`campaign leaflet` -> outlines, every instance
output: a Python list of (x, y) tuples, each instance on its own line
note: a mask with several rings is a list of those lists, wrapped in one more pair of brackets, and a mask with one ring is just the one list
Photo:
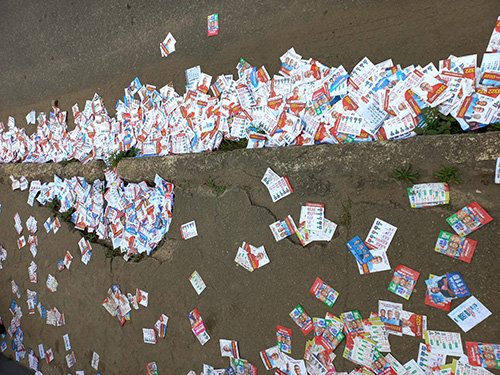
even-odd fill
[(344, 323), (344, 330), (347, 335), (355, 335), (362, 334), (366, 331), (364, 329), (362, 316), (358, 310), (355, 310), (342, 313), (340, 317)]
[(402, 326), (402, 331), (403, 335), (407, 335), (422, 338), (424, 333), (427, 329), (427, 318), (426, 316), (403, 310), (401, 314)]
[(430, 207), (438, 205), (449, 204), (449, 188), (448, 184), (444, 183), (426, 183), (424, 184), (417, 184), (407, 189), (407, 193), (410, 201), (411, 208), (417, 208)]
[(421, 98), (421, 99), (432, 107), (434, 107), (438, 105), (446, 100), (448, 96), (447, 85), (443, 83), (431, 75), (429, 74), (425, 74), (416, 69), (411, 74), (417, 77), (417, 84), (410, 89)]
[(214, 13), (216, 14), (209, 15), (207, 18), (207, 34), (209, 37), (212, 36), (217, 36), (219, 32), (219, 27), (218, 20), (219, 18), (218, 13)]
[(301, 305), (297, 305), (289, 314), (292, 319), (298, 326), (304, 335), (308, 335), (313, 329), (313, 323), (311, 318), (305, 311)]
[(198, 339), (202, 346), (211, 339), (207, 332), (202, 318), (197, 308), (196, 308), (188, 314), (188, 318), (192, 327), (192, 331)]
[(267, 370), (273, 369), (274, 368), (281, 367), (285, 364), (284, 362), (283, 355), (280, 350), (278, 345), (272, 347), (260, 352), (260, 356)]
[(334, 289), (318, 277), (317, 277), (314, 282), (310, 289), (310, 293), (312, 294), (319, 300), (329, 307), (332, 307), (338, 297), (339, 293)]
[(476, 202), (471, 203), (446, 219), (448, 223), (454, 230), (460, 236), (464, 237), (470, 233), (477, 230), (488, 223), (494, 219)]
[(466, 350), (470, 365), (493, 369), (500, 370), (500, 344), (496, 344), (479, 342), (466, 342)]
[(385, 325), (387, 330), (390, 334), (394, 334), (400, 336), (402, 335), (402, 324), (401, 317), (403, 309), (402, 304), (379, 300), (378, 303), (378, 315), (380, 319)]
[(440, 331), (427, 330), (424, 334), (425, 343), (432, 352), (442, 354), (454, 356), (461, 356), (463, 353), (463, 348), (460, 333)]
[(246, 360), (242, 359), (230, 358), (230, 367), (234, 374), (239, 375), (244, 375), (242, 374), (249, 375), (257, 375), (257, 367)]
[(296, 227), (292, 217), (289, 214), (284, 220), (280, 220), (276, 222), (269, 225), (269, 226), (276, 241), (279, 241), (295, 233), (297, 228)]
[(469, 332), (468, 331), (473, 328), (492, 314), (476, 297), (472, 296), (458, 306), (447, 315), (465, 332)]
[(441, 230), (438, 237), (435, 247), (436, 252), (447, 256), (451, 258), (457, 259), (467, 263), (471, 263), (473, 255), (477, 245), (477, 241), (469, 238), (463, 237)]
[(277, 325), (276, 332), (277, 344), (280, 350), (285, 353), (291, 354), (292, 350), (292, 330), (286, 327), (279, 325)]
[(498, 157), (496, 161), (495, 176), (495, 184), (500, 184), (500, 157)]
[(398, 228), (378, 218), (376, 218), (365, 240), (366, 245), (371, 249), (381, 249), (387, 251), (397, 229)]
[[(426, 288), (425, 300), (425, 304), (432, 307), (448, 312), (450, 311), (451, 307), (451, 301), (444, 301), (438, 302), (433, 300), (432, 295), (428, 288), (427, 290)], [(436, 277), (436, 275), (430, 274), (429, 279)]]
[(221, 355), (222, 357), (239, 358), (239, 355), (238, 344), (235, 340), (219, 339), (219, 343)]
[(391, 268), (387, 254), (385, 250), (370, 250), (370, 252), (373, 256), (373, 259), (366, 263), (362, 264), (357, 261), (358, 270), (361, 275), (373, 273), (390, 270)]
[(496, 21), (495, 28), (494, 28), (487, 47), (486, 52), (500, 52), (500, 16), (499, 16)]
[(373, 255), (370, 252), (368, 248), (359, 236), (355, 236), (355, 237), (345, 244), (353, 255), (359, 263), (363, 264), (367, 263), (373, 259)]
[(467, 297), (470, 296), (469, 290), (462, 276), (458, 271), (453, 273), (448, 273), (442, 276), (436, 276), (426, 280), (427, 290), (428, 290), (433, 301), (438, 303), (450, 301), (457, 298)]
[(443, 365), (446, 363), (446, 355), (444, 354), (435, 352), (422, 343), (419, 343), (419, 350), (417, 359), (417, 363), (428, 375), (431, 371), (430, 370)]
[(392, 279), (389, 285), (388, 290), (397, 295), (409, 300), (418, 279), (420, 273), (406, 266), (399, 264), (396, 268)]

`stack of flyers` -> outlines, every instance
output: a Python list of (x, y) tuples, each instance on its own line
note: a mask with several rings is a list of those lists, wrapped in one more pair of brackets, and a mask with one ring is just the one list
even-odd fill
[(397, 229), (398, 228), (378, 218), (376, 218), (365, 240), (366, 245), (371, 249), (374, 249), (387, 251)]
[(47, 288), (52, 292), (56, 292), (57, 291), (58, 283), (55, 277), (54, 277), (50, 274), (49, 273), (46, 283)]
[(436, 353), (453, 356), (458, 356), (460, 357), (463, 353), (463, 348), (460, 333), (440, 331), (427, 330), (424, 334), (425, 343), (430, 350), (434, 353)]
[(195, 335), (199, 341), (202, 346), (211, 339), (207, 332), (203, 321), (199, 313), (197, 308), (196, 308), (187, 315), (191, 325), (192, 331)]
[(176, 41), (172, 34), (168, 32), (168, 34), (164, 40), (160, 44), (160, 49), (162, 58), (163, 57), (167, 57), (172, 53), (175, 51), (175, 47)]
[(467, 263), (471, 263), (473, 255), (477, 245), (477, 241), (466, 237), (462, 237), (445, 231), (440, 231), (435, 247), (435, 251), (442, 254), (450, 257), (456, 259), (460, 260)]
[(303, 220), (301, 215), (301, 221), (296, 233), (299, 240), (304, 247), (310, 243), (314, 241), (331, 241), (338, 225), (324, 217), (323, 227), (323, 231), (309, 230), (305, 229), (305, 223)]
[(189, 280), (191, 283), (197, 294), (199, 295), (205, 290), (206, 286), (203, 280), (197, 271), (195, 271), (190, 275)]
[(400, 336), (402, 335), (402, 322), (401, 318), (403, 309), (402, 304), (379, 300), (378, 303), (378, 315), (383, 323), (384, 323), (389, 334), (394, 334)]
[(409, 300), (415, 286), (419, 277), (420, 273), (406, 266), (399, 264), (396, 268), (393, 277), (390, 282), (388, 288), (389, 291), (406, 299)]
[[(432, 293), (428, 290), (430, 289), (426, 289), (425, 302), (426, 305), (442, 310), (449, 312), (451, 307), (451, 301), (446, 301), (436, 302), (432, 297)], [(432, 279), (432, 278), (436, 277), (436, 275), (430, 274), (428, 280)], [(426, 282), (427, 284), (427, 279)]]
[(92, 248), (88, 240), (82, 237), (78, 243), (79, 248), (82, 255), (81, 260), (86, 266), (88, 263), (92, 255)]
[(492, 314), (476, 297), (472, 296), (458, 306), (447, 315), (465, 332), (467, 332)]
[(344, 358), (345, 358), (356, 364), (370, 368), (372, 368), (374, 358), (376, 349), (376, 342), (369, 338), (358, 336), (353, 337), (348, 335), (348, 342), (346, 342), (346, 346), (343, 354)]
[(304, 309), (301, 305), (297, 305), (289, 314), (292, 319), (297, 325), (300, 329), (303, 334), (307, 335), (312, 332), (313, 328), (313, 323), (311, 317), (306, 313)]
[(218, 13), (214, 13), (216, 14), (209, 15), (207, 18), (207, 34), (209, 37), (213, 36), (217, 36), (219, 32), (219, 27), (218, 20), (219, 18)]
[(156, 333), (154, 329), (144, 328), (142, 329), (143, 333), (143, 339), (144, 343), (151, 344), (156, 344), (157, 342)]
[(391, 350), (390, 344), (388, 338), (388, 333), (385, 327), (385, 325), (377, 315), (374, 315), (367, 319), (363, 319), (363, 325), (365, 332), (367, 332), (372, 340), (376, 342), (376, 348), (381, 352), (390, 352)]
[(387, 254), (386, 250), (370, 250), (370, 252), (373, 257), (371, 260), (366, 263), (362, 264), (356, 260), (359, 272), (361, 275), (379, 272), (390, 270), (391, 268)]
[(495, 184), (500, 184), (500, 157), (498, 157), (496, 161), (495, 176)]
[(100, 357), (98, 353), (94, 352), (93, 353), (91, 362), (91, 366), (94, 370), (98, 371), (99, 361)]
[(280, 220), (276, 222), (269, 225), (269, 226), (276, 241), (279, 241), (295, 233), (296, 231), (296, 227), (292, 217), (289, 214), (284, 220)]
[(455, 231), (459, 235), (463, 237), (476, 230), (480, 228), (493, 220), (493, 219), (477, 202), (473, 202), (446, 219), (448, 223)]
[(310, 293), (312, 294), (319, 300), (329, 307), (332, 307), (338, 297), (339, 293), (334, 289), (318, 277), (317, 277), (314, 282), (310, 289)]
[(159, 319), (155, 322), (154, 328), (156, 332), (158, 338), (162, 338), (163, 339), (166, 337), (168, 321), (169, 319), (167, 315), (163, 314), (162, 314)]
[(243, 242), (242, 246), (240, 246), (236, 255), (235, 262), (251, 272), (266, 265), (270, 263), (270, 261), (264, 246), (256, 247), (250, 244)]
[(283, 198), (291, 194), (293, 190), (289, 181), (287, 177), (281, 177), (274, 172), (271, 168), (267, 168), (267, 169), (261, 181), (267, 188), (272, 199), (273, 203), (278, 201)]
[(358, 310), (355, 310), (342, 313), (340, 317), (344, 324), (344, 331), (346, 335), (361, 335), (365, 333), (364, 329), (362, 316)]
[(336, 349), (336, 348), (345, 337), (343, 332), (344, 326), (344, 322), (339, 318), (329, 313), (327, 313), (325, 317), (325, 329), (321, 333), (322, 338), (327, 342), (332, 351)]
[(220, 349), (221, 355), (222, 357), (239, 358), (239, 356), (238, 343), (234, 340), (220, 339), (219, 342)]
[(466, 342), (466, 346), (467, 356), (469, 360), (469, 364), (473, 366), (477, 366), (499, 370), (500, 368), (500, 344), (495, 344), (479, 342)]
[(459, 271), (454, 273), (449, 273), (442, 276), (436, 276), (426, 280), (427, 289), (430, 296), (435, 303), (447, 302), (457, 298), (467, 297), (471, 295), (468, 288)]
[(37, 266), (32, 260), (28, 269), (29, 277), (29, 281), (32, 283), (37, 283)]
[(277, 325), (276, 332), (276, 336), (277, 344), (281, 352), (291, 354), (292, 348), (292, 330), (288, 328), (283, 326)]
[(495, 28), (494, 28), (487, 47), (486, 52), (500, 52), (500, 16), (499, 16), (496, 21)]
[(417, 363), (427, 374), (431, 369), (444, 365), (446, 362), (446, 355), (441, 353), (433, 352), (432, 348), (428, 348), (425, 344), (421, 343), (419, 345), (419, 349)]
[(402, 330), (403, 335), (406, 335), (421, 338), (423, 337), (424, 333), (427, 329), (427, 316), (418, 314), (404, 310), (401, 312)]
[(275, 368), (280, 368), (285, 364), (284, 361), (283, 355), (280, 350), (278, 345), (272, 347), (260, 352), (260, 356), (267, 370), (269, 370)]
[(68, 353), (65, 357), (68, 369), (69, 368), (71, 368), (76, 362), (76, 358), (74, 352)]
[(150, 362), (146, 364), (146, 375), (159, 375), (157, 363), (155, 362)]
[(373, 260), (373, 256), (370, 252), (368, 248), (363, 241), (359, 236), (355, 236), (355, 237), (345, 244), (353, 255), (358, 263), (363, 264), (367, 263)]
[(407, 191), (410, 202), (411, 208), (419, 208), (428, 207), (447, 204), (449, 203), (449, 186), (445, 183), (428, 183), (424, 184), (419, 184), (412, 186), (414, 187), (407, 188)]
[(52, 310), (48, 310), (47, 312), (46, 319), (46, 324), (55, 326), (57, 327), (66, 325), (65, 324), (65, 319), (64, 314), (60, 313), (58, 309), (55, 306)]
[(181, 235), (183, 240), (187, 240), (191, 238), (198, 236), (195, 220), (192, 221), (181, 225)]

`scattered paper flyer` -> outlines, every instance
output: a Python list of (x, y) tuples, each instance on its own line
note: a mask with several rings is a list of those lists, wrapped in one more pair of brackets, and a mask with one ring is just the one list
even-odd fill
[(421, 343), (419, 345), (419, 350), (418, 354), (417, 363), (420, 367), (426, 371), (426, 374), (430, 370), (443, 365), (446, 363), (446, 355), (441, 353), (434, 352), (431, 348), (428, 348), (425, 344)]
[(268, 371), (269, 370), (275, 368), (279, 368), (283, 366), (284, 365), (284, 361), (283, 356), (278, 346), (274, 346), (272, 347), (260, 352), (260, 356), (264, 365)]
[(292, 330), (286, 327), (279, 325), (277, 325), (276, 332), (276, 336), (277, 344), (281, 352), (291, 354), (292, 350)]
[(419, 277), (420, 273), (406, 266), (399, 264), (396, 268), (392, 279), (388, 286), (388, 290), (397, 295), (409, 300), (415, 286)]
[(65, 350), (67, 351), (71, 350), (71, 346), (69, 336), (69, 334), (65, 334), (63, 337), (64, 344), (65, 346)]
[(361, 275), (379, 272), (390, 270), (391, 268), (387, 254), (386, 250), (370, 250), (369, 252), (373, 257), (371, 260), (365, 263), (361, 263), (356, 260), (359, 272)]
[(469, 364), (473, 366), (477, 366), (485, 368), (496, 369), (500, 369), (500, 344), (496, 344), (480, 342), (466, 342), (466, 350)]
[(291, 194), (293, 190), (289, 181), (287, 177), (281, 177), (274, 172), (271, 168), (267, 168), (267, 169), (261, 181), (266, 187), (271, 195), (272, 201), (274, 203), (287, 196)]
[(213, 36), (217, 36), (219, 32), (219, 22), (218, 24), (219, 17), (218, 13), (210, 14), (207, 18), (207, 34), (209, 37)]
[(403, 335), (413, 336), (416, 337), (423, 338), (424, 333), (427, 329), (427, 316), (418, 314), (411, 312), (403, 310), (401, 313), (402, 327), (402, 331)]
[(449, 203), (449, 188), (448, 184), (444, 183), (427, 183), (423, 184), (419, 184), (412, 186), (414, 187), (407, 188), (407, 191), (410, 202), (411, 208), (421, 208), (447, 204)]
[(494, 28), (487, 47), (486, 52), (500, 52), (500, 16), (499, 16), (496, 21), (495, 28)]
[(76, 358), (74, 352), (71, 352), (65, 356), (67, 367), (69, 368), (73, 367), (76, 362)]
[(86, 265), (87, 265), (91, 258), (92, 254), (92, 248), (89, 241), (86, 239), (82, 237), (78, 243), (79, 248), (82, 256), (81, 261)]
[(242, 246), (238, 250), (236, 255), (235, 262), (250, 272), (262, 267), (270, 263), (270, 260), (264, 247), (265, 246), (256, 247), (243, 241)]
[(376, 218), (366, 238), (365, 242), (369, 249), (374, 249), (387, 251), (397, 229), (396, 227), (378, 218)]
[(311, 318), (305, 311), (301, 305), (297, 305), (289, 314), (292, 319), (297, 325), (300, 329), (301, 331), (304, 335), (308, 335), (313, 329), (313, 323)]
[(137, 303), (145, 307), (149, 306), (148, 305), (148, 296), (149, 296), (148, 292), (138, 289), (136, 289), (136, 295)]
[(142, 330), (143, 332), (143, 339), (144, 343), (151, 344), (157, 344), (156, 333), (154, 329), (143, 328)]
[(210, 340), (210, 336), (206, 330), (206, 328), (197, 308), (196, 308), (187, 315), (191, 325), (192, 331), (199, 341), (201, 345), (203, 345)]
[(193, 221), (186, 223), (181, 226), (181, 235), (184, 241), (195, 237), (199, 235), (198, 234), (195, 221), (193, 219)]
[(500, 157), (498, 157), (496, 161), (495, 176), (495, 182), (496, 184), (500, 184)]
[(436, 252), (447, 256), (451, 258), (460, 260), (467, 263), (471, 263), (473, 255), (477, 245), (477, 241), (466, 237), (463, 237), (441, 230), (438, 237), (435, 247)]
[(465, 282), (462, 277), (461, 273), (455, 272), (440, 276), (435, 276), (427, 280), (426, 279), (427, 290), (434, 303), (447, 302), (457, 298), (467, 297), (470, 296), (470, 292)]
[(164, 339), (166, 337), (167, 331), (168, 320), (169, 320), (168, 316), (164, 314), (162, 314), (159, 319), (155, 322), (154, 328), (156, 332), (158, 338)]
[(197, 294), (199, 295), (205, 290), (206, 286), (203, 280), (197, 271), (195, 271), (190, 275), (189, 280), (191, 283)]
[(427, 330), (424, 334), (425, 343), (432, 352), (446, 355), (455, 356), (461, 356), (463, 353), (463, 348), (460, 333), (441, 331)]
[(175, 47), (176, 41), (172, 34), (168, 32), (168, 34), (164, 40), (160, 44), (160, 49), (162, 58), (163, 57), (167, 57), (172, 53), (175, 51)]
[(394, 334), (400, 336), (402, 335), (402, 322), (401, 318), (403, 309), (402, 304), (386, 301), (378, 300), (378, 315), (380, 319), (385, 325), (387, 330), (390, 334)]
[(36, 122), (36, 114), (35, 110), (31, 110), (26, 116), (26, 122), (28, 125), (37, 123)]
[(337, 299), (339, 294), (338, 292), (318, 277), (317, 277), (314, 282), (310, 289), (310, 293), (312, 294), (319, 300), (329, 307), (332, 307)]
[(269, 226), (274, 237), (277, 242), (295, 233), (296, 231), (296, 227), (292, 217), (289, 214), (284, 220), (280, 220), (276, 222), (269, 225)]
[(305, 205), (301, 206), (300, 221), (301, 224), (304, 223), (305, 229), (309, 231), (323, 231), (324, 221), (324, 210), (325, 212), (324, 204), (307, 202)]
[(98, 353), (94, 352), (93, 353), (91, 362), (91, 366), (94, 370), (98, 371), (99, 361), (100, 358)]
[(467, 332), (473, 328), (492, 314), (476, 297), (472, 296), (465, 301), (450, 312), (448, 315), (464, 332)]
[(219, 339), (219, 343), (221, 355), (222, 357), (239, 358), (238, 344), (235, 340)]
[(56, 292), (57, 291), (58, 283), (55, 277), (54, 277), (50, 274), (49, 273), (47, 280), (46, 285), (48, 289), (52, 292)]
[(347, 248), (352, 254), (355, 258), (358, 263), (363, 264), (367, 263), (373, 260), (373, 256), (370, 252), (368, 248), (359, 236), (356, 236), (352, 239), (346, 243)]
[(473, 202), (446, 219), (448, 223), (454, 230), (458, 235), (463, 237), (479, 229), (493, 220), (493, 219), (477, 202)]

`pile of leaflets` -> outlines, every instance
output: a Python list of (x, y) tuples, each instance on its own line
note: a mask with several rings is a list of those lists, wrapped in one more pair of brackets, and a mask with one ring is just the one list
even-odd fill
[[(138, 310), (140, 305), (147, 307), (148, 305), (148, 293), (137, 288), (135, 295), (129, 293), (125, 296), (121, 291), (120, 285), (114, 283), (108, 290), (108, 295), (102, 303), (102, 305), (108, 312), (112, 316), (117, 318), (121, 326), (125, 324), (127, 320), (130, 320), (130, 313), (132, 309)], [(166, 326), (167, 318), (165, 322), (165, 329), (166, 331)], [(160, 337), (163, 336), (159, 334)]]
[(426, 183), (424, 184), (418, 184), (411, 187), (407, 188), (407, 191), (410, 202), (411, 208), (417, 208), (430, 207), (438, 205), (444, 205), (449, 203), (449, 188), (448, 184), (444, 183)]
[[(32, 181), (31, 185), (38, 186), (33, 196), (41, 205), (45, 205), (54, 200), (60, 202), (59, 212), (72, 212), (70, 219), (77, 229), (91, 233), (95, 233), (99, 239), (109, 239), (114, 249), (119, 249), (126, 260), (134, 254), (151, 253), (168, 231), (171, 223), (174, 199), (174, 185), (166, 181), (156, 174), (154, 181), (156, 187), (149, 187), (145, 182), (137, 183), (126, 183), (117, 175), (116, 171), (108, 170), (105, 173), (106, 181), (96, 180), (90, 185), (83, 177), (74, 177), (70, 179), (64, 179), (54, 176), (54, 181), (42, 184), (38, 181)], [(92, 254), (90, 243), (83, 238), (78, 244), (82, 255), (82, 263), (87, 264)], [(52, 230), (56, 232), (60, 225), (59, 219), (49, 218), (44, 225), (48, 231)], [(30, 237), (30, 249), (36, 256), (36, 237)], [(16, 230), (22, 230), (19, 216), (16, 214), (15, 221)], [(36, 222), (30, 221), (28, 228), (36, 231)], [(24, 246), (25, 240), (21, 241), (22, 237), (18, 242), (20, 247)]]
[[(248, 139), (248, 147), (276, 147), (325, 143), (346, 143), (408, 138), (415, 135), (414, 129), (426, 126), (422, 112), (427, 108), (436, 108), (441, 114), (454, 116), (464, 131), (479, 129), (498, 121), (500, 113), (498, 90), (500, 86), (500, 53), (496, 52), (498, 35), (496, 30), (479, 66), (477, 54), (460, 57), (451, 55), (436, 67), (432, 62), (424, 66), (400, 66), (390, 59), (376, 64), (365, 57), (348, 73), (343, 66), (329, 67), (312, 58), (304, 58), (292, 48), (281, 56), (279, 74), (270, 77), (265, 67), (254, 67), (242, 57), (237, 66), (237, 78), (228, 73), (214, 78), (201, 72), (201, 68), (197, 66), (186, 71), (186, 92), (180, 96), (169, 84), (160, 88), (150, 84), (143, 84), (136, 77), (125, 90), (124, 98), (116, 102), (116, 117), (111, 117), (98, 94), (86, 102), (82, 111), (76, 103), (72, 108), (75, 129), (68, 132), (67, 113), (54, 107), (50, 114), (40, 113), (36, 118), (38, 123), (36, 131), (28, 137), (24, 128), (17, 128), (14, 117), (9, 117), (6, 126), (0, 123), (0, 162), (57, 162), (74, 159), (84, 163), (94, 159), (106, 160), (113, 152), (130, 150), (133, 146), (139, 150), (141, 155), (165, 155), (216, 150), (224, 139), (233, 140)], [(208, 35), (218, 35), (218, 14), (208, 16)], [(161, 47), (162, 54), (167, 55), (173, 51), (173, 38), (168, 37)], [(30, 112), (27, 122), (31, 122), (36, 115)]]

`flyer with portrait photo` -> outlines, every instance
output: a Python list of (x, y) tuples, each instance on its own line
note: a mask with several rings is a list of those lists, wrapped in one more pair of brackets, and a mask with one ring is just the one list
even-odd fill
[(388, 333), (397, 335), (402, 337), (402, 322), (401, 318), (403, 309), (402, 304), (387, 301), (379, 300), (378, 303), (378, 315), (380, 319), (385, 325)]
[(477, 202), (473, 202), (446, 219), (448, 223), (454, 230), (458, 235), (464, 237), (469, 234), (479, 229), (493, 220), (493, 219)]
[(361, 275), (379, 272), (390, 270), (391, 268), (387, 254), (385, 250), (369, 250), (373, 257), (371, 260), (366, 263), (362, 264), (357, 261), (358, 270)]
[(286, 327), (277, 324), (276, 333), (277, 345), (282, 352), (285, 353), (291, 354), (292, 350), (292, 330)]
[(466, 342), (466, 350), (470, 365), (493, 369), (500, 370), (500, 344), (496, 344), (480, 342)]
[(359, 236), (356, 236), (352, 239), (346, 243), (347, 248), (352, 254), (355, 258), (357, 262), (363, 264), (367, 263), (373, 259), (373, 255), (370, 252), (368, 248), (363, 241)]
[(221, 355), (222, 357), (239, 358), (239, 355), (238, 344), (235, 340), (219, 339), (219, 343)]
[(460, 260), (467, 263), (471, 263), (473, 255), (477, 245), (477, 241), (466, 237), (462, 237), (458, 235), (445, 231), (441, 230), (438, 237), (435, 247), (436, 252), (447, 256), (451, 258)]
[[(433, 307), (444, 311), (449, 312), (451, 308), (451, 302), (450, 300), (444, 301), (445, 300), (439, 301), (440, 302), (436, 301), (432, 298), (432, 293), (428, 290), (430, 289), (426, 289), (425, 300), (425, 304), (431, 307)], [(436, 277), (436, 275), (430, 274), (429, 279)]]
[(329, 307), (333, 306), (339, 295), (337, 291), (327, 284), (321, 279), (317, 277), (314, 282), (310, 289), (310, 293), (312, 294), (319, 300)]
[(456, 272), (454, 273), (449, 273), (442, 276), (436, 276), (426, 280), (427, 289), (433, 301), (437, 303), (450, 301), (457, 298), (467, 297), (470, 296), (469, 290), (460, 272)]
[(297, 325), (305, 336), (312, 332), (313, 328), (313, 323), (311, 317), (306, 313), (304, 309), (301, 305), (297, 305), (289, 314), (292, 319)]
[(402, 326), (402, 331), (403, 335), (412, 336), (422, 338), (424, 333), (427, 329), (427, 316), (418, 314), (411, 312), (403, 310), (401, 314)]
[(388, 287), (389, 291), (406, 299), (409, 300), (415, 286), (419, 277), (420, 273), (406, 266), (399, 264), (396, 268)]

